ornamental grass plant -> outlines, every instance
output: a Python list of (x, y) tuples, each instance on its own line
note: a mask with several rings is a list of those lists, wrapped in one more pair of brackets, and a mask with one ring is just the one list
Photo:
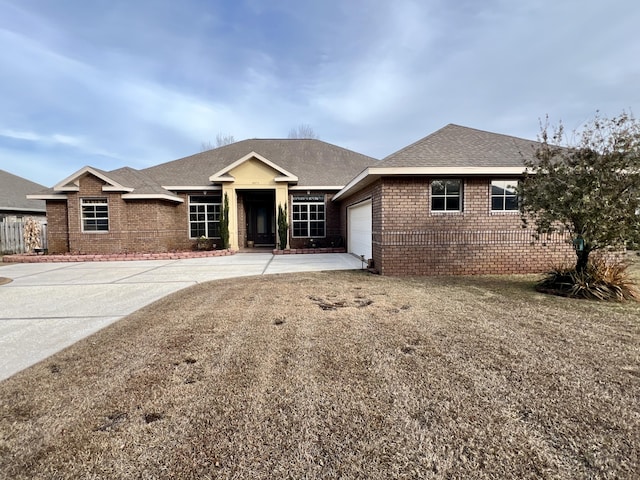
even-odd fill
[(629, 263), (623, 260), (612, 258), (605, 254), (600, 255), (592, 255), (585, 270), (581, 272), (576, 270), (575, 264), (560, 264), (553, 267), (536, 286), (539, 291), (574, 298), (579, 298), (608, 301), (615, 301), (640, 300), (640, 291), (629, 271)]

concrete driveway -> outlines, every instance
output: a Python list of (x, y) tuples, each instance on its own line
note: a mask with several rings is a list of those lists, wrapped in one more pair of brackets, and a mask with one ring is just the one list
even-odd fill
[(240, 253), (235, 255), (192, 259), (65, 263), (8, 264), (0, 267), (0, 276), (12, 279), (10, 283), (0, 286), (0, 380), (6, 379), (21, 370), (38, 362), (131, 313), (169, 294), (198, 283), (225, 278), (293, 272), (361, 269), (361, 260), (349, 254), (274, 255), (270, 253)]

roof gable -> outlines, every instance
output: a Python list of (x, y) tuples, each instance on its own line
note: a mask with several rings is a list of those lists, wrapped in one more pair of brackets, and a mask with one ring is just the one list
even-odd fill
[(86, 166), (54, 185), (53, 190), (56, 192), (74, 192), (79, 191), (79, 179), (85, 175), (89, 174), (94, 176), (105, 182), (105, 184), (102, 188), (103, 191), (108, 192), (129, 192), (133, 191), (133, 188), (124, 186), (112, 178), (110, 178), (108, 173), (89, 166)]
[(209, 177), (210, 182), (232, 182), (236, 179), (232, 172), (242, 166), (254, 159), (268, 167), (271, 170), (279, 174), (273, 178), (274, 182), (281, 182), (296, 183), (299, 178), (286, 170), (257, 153), (253, 151), (237, 160)]
[(122, 194), (122, 198), (126, 200), (159, 199), (182, 203), (184, 199), (165, 189), (146, 174), (142, 172), (129, 167), (125, 167), (108, 172), (90, 166), (86, 166), (58, 183), (51, 189), (35, 194), (29, 195), (28, 198), (47, 200), (65, 199), (67, 192), (80, 192), (80, 179), (86, 175), (92, 175), (106, 183), (102, 187), (102, 192), (114, 192)]

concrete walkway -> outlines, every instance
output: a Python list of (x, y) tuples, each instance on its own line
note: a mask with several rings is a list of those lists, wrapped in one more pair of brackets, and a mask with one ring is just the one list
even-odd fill
[(162, 260), (62, 263), (9, 264), (0, 267), (0, 277), (11, 278), (12, 282), (0, 286), (0, 380), (6, 379), (21, 370), (38, 362), (131, 313), (169, 294), (201, 282), (236, 277), (306, 271), (361, 269), (361, 260), (349, 254), (274, 255), (270, 253), (252, 253), (227, 256), (176, 260)]

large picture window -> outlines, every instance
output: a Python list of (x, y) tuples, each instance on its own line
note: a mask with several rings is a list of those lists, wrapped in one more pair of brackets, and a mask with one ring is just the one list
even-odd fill
[(517, 192), (518, 180), (493, 180), (491, 183), (491, 211), (518, 211), (518, 201)]
[(189, 218), (190, 238), (195, 239), (203, 236), (207, 238), (219, 238), (220, 234), (220, 218), (221, 206), (220, 197), (206, 196), (189, 196)]
[(81, 201), (82, 223), (82, 232), (92, 232), (109, 231), (108, 202), (106, 198), (83, 198)]
[(308, 196), (304, 197), (294, 197), (292, 207), (292, 219), (293, 237), (325, 237), (325, 205), (323, 196)]
[(439, 179), (431, 181), (431, 211), (462, 211), (462, 181), (458, 179)]

